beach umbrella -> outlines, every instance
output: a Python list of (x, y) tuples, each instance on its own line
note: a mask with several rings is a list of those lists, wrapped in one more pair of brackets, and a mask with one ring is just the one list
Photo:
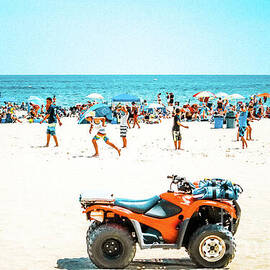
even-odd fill
[(256, 96), (259, 97), (263, 97), (270, 98), (270, 94), (268, 93), (263, 93)]
[(112, 98), (112, 102), (140, 102), (140, 98), (137, 97), (129, 94), (123, 94), (116, 96)]
[(38, 97), (34, 96), (30, 96), (28, 99), (28, 103), (32, 103), (38, 105), (39, 105), (43, 104), (43, 100)]
[(100, 94), (96, 93), (92, 93), (87, 96), (89, 99), (104, 99), (104, 97)]
[(95, 105), (90, 107), (83, 115), (79, 121), (78, 124), (84, 124), (88, 122), (84, 119), (89, 116), (96, 117), (105, 117), (109, 120), (111, 121), (112, 119), (112, 112), (109, 106), (105, 104), (97, 104)]
[(220, 92), (215, 95), (217, 98), (224, 98), (228, 97), (228, 94), (224, 92)]
[(108, 105), (103, 103), (101, 104), (96, 104), (90, 107), (89, 110), (89, 111), (93, 111), (101, 108), (108, 107)]
[(215, 94), (211, 93), (213, 92), (206, 91), (203, 91), (199, 92), (192, 96), (198, 98), (215, 97)]
[(245, 97), (241, 95), (236, 93), (237, 94), (234, 94), (227, 96), (227, 98), (232, 100), (235, 99), (235, 100), (238, 99), (245, 99)]
[(160, 104), (154, 103), (150, 104), (146, 107), (148, 108), (157, 109), (165, 107), (164, 106)]

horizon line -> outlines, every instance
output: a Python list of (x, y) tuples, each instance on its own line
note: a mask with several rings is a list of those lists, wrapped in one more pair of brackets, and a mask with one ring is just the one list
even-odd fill
[(43, 73), (45, 74), (0, 74), (0, 76), (117, 76), (115, 75), (124, 76), (169, 76), (167, 75), (176, 76), (270, 76), (270, 74), (165, 74), (140, 74), (142, 73), (134, 74), (116, 74), (118, 73), (112, 74), (114, 73), (110, 74), (47, 74)]

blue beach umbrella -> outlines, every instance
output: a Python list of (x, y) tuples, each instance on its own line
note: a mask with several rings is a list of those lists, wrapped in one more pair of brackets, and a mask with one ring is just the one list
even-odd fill
[(112, 119), (112, 112), (108, 105), (104, 104), (96, 104), (88, 109), (83, 115), (79, 121), (78, 124), (86, 124), (87, 122), (85, 118), (88, 116), (89, 116), (90, 112), (95, 112), (95, 117), (106, 117), (107, 119), (111, 121)]
[(104, 104), (96, 104), (94, 105), (87, 110), (88, 111), (95, 111), (96, 109), (105, 108), (103, 107), (108, 107), (108, 105)]

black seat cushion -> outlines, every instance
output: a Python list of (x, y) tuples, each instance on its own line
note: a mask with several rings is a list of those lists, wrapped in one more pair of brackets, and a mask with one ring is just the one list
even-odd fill
[(154, 196), (154, 197), (144, 200), (136, 200), (124, 199), (116, 198), (114, 204), (117, 206), (119, 206), (130, 210), (134, 212), (142, 214), (146, 212), (154, 206), (160, 199), (160, 197), (158, 196)]

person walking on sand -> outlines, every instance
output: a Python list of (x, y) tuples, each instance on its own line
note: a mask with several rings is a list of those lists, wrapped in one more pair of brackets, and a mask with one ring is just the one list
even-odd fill
[(239, 121), (239, 127), (237, 137), (237, 141), (239, 141), (239, 137), (241, 138), (242, 144), (242, 149), (247, 148), (247, 143), (244, 136), (245, 136), (246, 129), (247, 125), (247, 110), (245, 104), (241, 105), (239, 117), (238, 123)]
[(123, 148), (126, 148), (127, 146), (127, 140), (126, 136), (128, 127), (130, 128), (129, 122), (128, 121), (129, 113), (126, 109), (125, 106), (119, 106), (121, 107), (117, 110), (119, 111), (121, 115), (120, 124), (120, 137), (122, 138), (123, 142)]
[(188, 128), (190, 127), (181, 124), (180, 119), (180, 113), (181, 113), (179, 108), (176, 108), (174, 119), (174, 122), (172, 130), (173, 139), (175, 148), (175, 150), (185, 150), (181, 148), (181, 144), (182, 138), (180, 130), (180, 126), (185, 127), (183, 128)]
[(95, 150), (95, 154), (91, 157), (98, 157), (99, 155), (98, 147), (97, 142), (100, 138), (104, 140), (105, 143), (113, 148), (118, 152), (118, 153), (120, 157), (121, 151), (121, 150), (117, 148), (114, 144), (110, 142), (108, 137), (106, 136), (105, 125), (105, 118), (103, 117), (94, 117), (95, 113), (91, 111), (89, 114), (89, 116), (86, 116), (86, 119), (89, 123), (90, 121), (90, 126), (89, 133), (91, 134), (94, 127), (97, 131), (97, 134), (93, 137), (92, 142)]
[(134, 122), (133, 127), (134, 129), (135, 125), (137, 125), (139, 129), (140, 127), (140, 126), (138, 122), (138, 107), (137, 107), (135, 102), (132, 102), (132, 111)]
[(59, 125), (62, 126), (62, 124), (59, 115), (58, 115), (54, 106), (53, 104), (52, 106), (52, 98), (48, 97), (46, 100), (46, 114), (42, 121), (41, 120), (40, 124), (44, 122), (44, 121), (48, 119), (47, 136), (47, 140), (46, 147), (49, 147), (50, 139), (52, 135), (53, 137), (55, 142), (55, 146), (57, 147), (59, 146), (58, 141), (55, 130), (57, 121), (58, 120)]

